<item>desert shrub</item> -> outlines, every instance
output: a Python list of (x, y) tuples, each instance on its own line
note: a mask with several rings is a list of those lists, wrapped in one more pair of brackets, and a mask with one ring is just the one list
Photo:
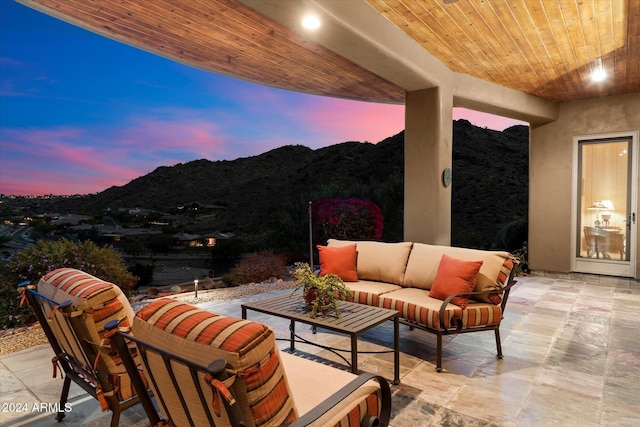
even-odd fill
[(111, 247), (100, 248), (94, 243), (90, 241), (75, 243), (64, 238), (57, 241), (39, 241), (17, 253), (8, 264), (0, 265), (0, 327), (4, 328), (22, 326), (29, 323), (31, 316), (30, 308), (25, 304), (21, 307), (17, 288), (17, 284), (28, 281), (35, 284), (45, 274), (58, 268), (66, 267), (78, 269), (117, 285), (129, 296), (137, 278), (127, 270), (119, 254)]
[(237, 286), (241, 284), (264, 281), (273, 277), (278, 278), (284, 278), (286, 274), (286, 257), (269, 251), (263, 251), (246, 255), (239, 261), (235, 265), (228, 273), (222, 276), (222, 281), (228, 286)]

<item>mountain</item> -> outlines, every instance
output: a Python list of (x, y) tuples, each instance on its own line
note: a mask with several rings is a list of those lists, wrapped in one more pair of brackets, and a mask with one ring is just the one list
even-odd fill
[[(404, 131), (375, 144), (355, 142), (346, 142), (315, 150), (299, 145), (281, 147), (256, 156), (227, 161), (196, 160), (170, 167), (163, 166), (120, 187), (112, 187), (100, 193), (76, 199), (57, 200), (58, 205), (49, 209), (87, 213), (136, 207), (171, 212), (178, 206), (195, 204), (223, 206), (214, 217), (191, 227), (192, 231), (221, 230), (243, 235), (259, 236), (263, 239), (276, 239), (265, 233), (275, 227), (295, 229), (288, 238), (281, 231), (278, 239), (296, 240), (296, 235), (305, 234), (307, 201), (322, 197), (364, 197), (378, 203), (385, 217), (384, 241), (402, 240), (404, 147)], [(495, 246), (498, 232), (504, 225), (527, 216), (528, 202), (528, 127), (516, 126), (501, 132), (477, 127), (464, 120), (454, 121), (453, 140), (453, 163), (452, 210), (453, 244), (477, 247)]]
[[(485, 128), (479, 128), (464, 120), (458, 120), (454, 125), (453, 135), (452, 240), (457, 246), (478, 247), (488, 247), (487, 242), (497, 243), (497, 234), (503, 226), (518, 220), (522, 221), (528, 219), (529, 135), (529, 128), (525, 126), (513, 126), (501, 132)], [(519, 232), (524, 235), (515, 245), (519, 248), (526, 237), (526, 228)]]

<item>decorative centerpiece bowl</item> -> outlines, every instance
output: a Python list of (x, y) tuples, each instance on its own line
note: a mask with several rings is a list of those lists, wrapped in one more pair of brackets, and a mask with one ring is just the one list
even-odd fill
[(349, 299), (352, 295), (351, 291), (345, 286), (343, 281), (336, 274), (329, 274), (322, 276), (316, 275), (307, 263), (295, 263), (295, 269), (291, 274), (296, 280), (292, 294), (300, 295), (296, 291), (302, 289), (302, 296), (310, 312), (310, 317), (315, 318), (319, 312), (325, 313), (332, 308), (338, 318), (340, 316), (337, 301)]

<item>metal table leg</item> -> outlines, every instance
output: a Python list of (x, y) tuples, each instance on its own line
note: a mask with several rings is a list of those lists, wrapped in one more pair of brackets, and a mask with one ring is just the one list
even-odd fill
[(352, 373), (357, 374), (358, 372), (358, 361), (357, 340), (357, 335), (355, 334), (351, 334), (351, 367)]
[(290, 327), (290, 351), (293, 352), (295, 351), (295, 321), (293, 320), (291, 320)]
[(394, 384), (400, 384), (400, 375), (399, 368), (400, 364), (399, 349), (399, 315), (394, 318)]

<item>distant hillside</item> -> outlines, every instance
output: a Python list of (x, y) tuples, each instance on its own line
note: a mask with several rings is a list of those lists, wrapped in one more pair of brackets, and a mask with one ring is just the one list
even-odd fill
[[(307, 202), (319, 197), (348, 196), (369, 198), (379, 204), (385, 217), (384, 240), (402, 240), (404, 147), (404, 131), (377, 144), (347, 142), (316, 150), (299, 145), (281, 147), (257, 156), (228, 161), (197, 160), (169, 167), (161, 167), (120, 187), (112, 187), (98, 194), (63, 202), (53, 209), (88, 213), (135, 207), (171, 212), (176, 206), (193, 204), (227, 206), (213, 218), (192, 227), (211, 230), (232, 231), (238, 234), (253, 236), (253, 240), (269, 246), (291, 247), (305, 235)], [(528, 128), (523, 126), (512, 127), (502, 132), (479, 128), (464, 120), (454, 122), (453, 149), (453, 244), (478, 247), (495, 246), (498, 231), (506, 224), (527, 215), (528, 186)], [(270, 234), (274, 229), (278, 229), (277, 235)]]
[(528, 215), (529, 139), (529, 128), (525, 126), (516, 126), (506, 129), (502, 132), (474, 126), (466, 120), (454, 121), (453, 144), (452, 227), (452, 242), (456, 242), (458, 246), (486, 247), (488, 242), (495, 242), (497, 234), (503, 226), (519, 219), (526, 219)]

